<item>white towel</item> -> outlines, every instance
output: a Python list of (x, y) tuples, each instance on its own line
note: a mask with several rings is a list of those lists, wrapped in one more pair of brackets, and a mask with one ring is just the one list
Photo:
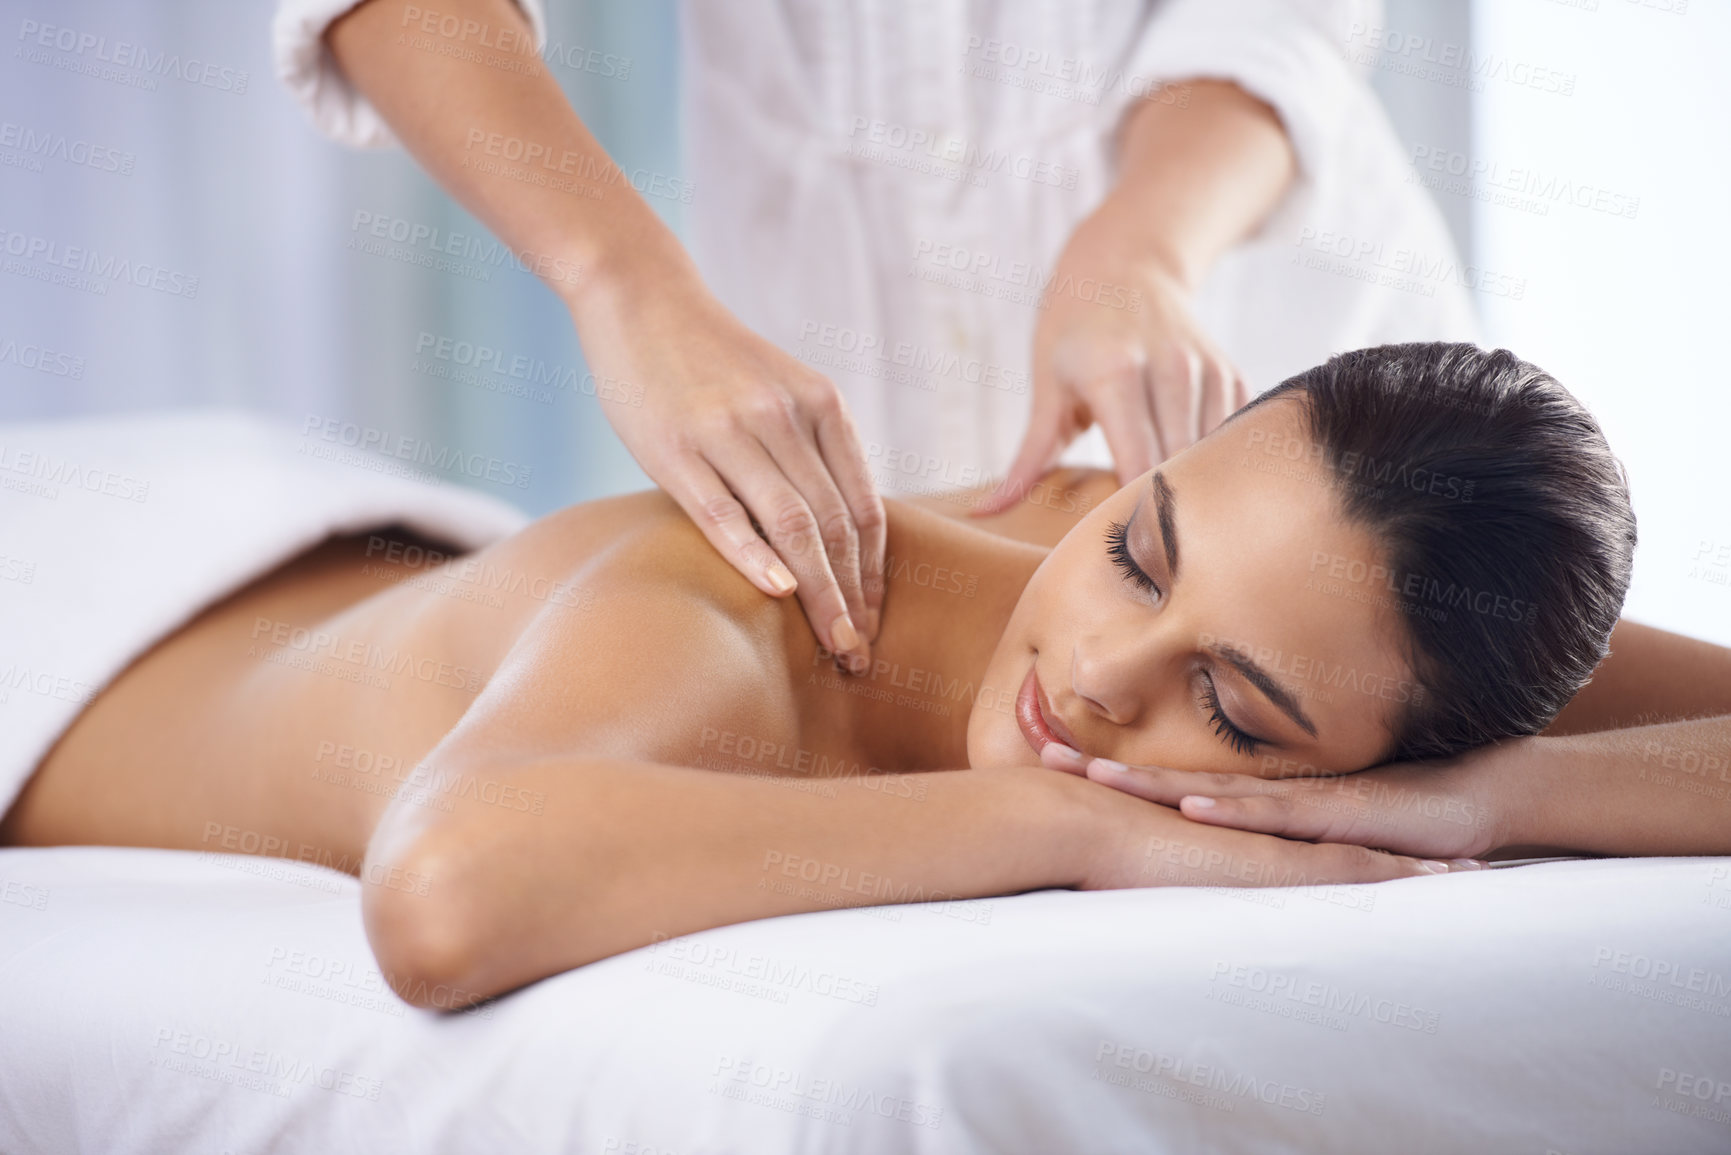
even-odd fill
[[(428, 442), (382, 437), (359, 427), (320, 422), (303, 430), (250, 415), (201, 411), (0, 427), (0, 815), (6, 811), (47, 751), (94, 696), (134, 659), (210, 605), (333, 534), (358, 533), (395, 522), (467, 550), (519, 529), (529, 518), (503, 501), (428, 478)], [(441, 464), (454, 460), (449, 450), (432, 448)]]

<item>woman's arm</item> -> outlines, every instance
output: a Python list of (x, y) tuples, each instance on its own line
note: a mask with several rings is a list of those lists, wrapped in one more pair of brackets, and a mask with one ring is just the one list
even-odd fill
[[(1170, 810), (1037, 767), (840, 777), (830, 797), (756, 776), (619, 759), (550, 757), (530, 762), (440, 763), (442, 771), (515, 786), (512, 797), (544, 800), (537, 814), (486, 803), (471, 793), (446, 813), (396, 802), (373, 837), (362, 872), (364, 924), (382, 971), (402, 997), (421, 1006), (448, 1008), (451, 1001), (433, 992), (453, 989), (488, 998), (565, 970), (675, 936), (759, 918), (844, 907), (996, 896), (1054, 887), (1095, 889), (1166, 885), (1272, 886), (1369, 882), (1446, 872), (1451, 866), (1340, 845), (1320, 845), (1195, 826)], [(389, 883), (400, 878), (426, 880), (425, 894)]]
[[(561, 296), (571, 313), (588, 367), (613, 399), (600, 408), (645, 472), (677, 501), (722, 556), (767, 595), (796, 594), (817, 635), (831, 651), (868, 656), (881, 608), (885, 517), (854, 425), (834, 383), (748, 330), (709, 293), (685, 251), (583, 124), (533, 49), (530, 27), (510, 0), (443, 0), (436, 11), (399, 0), (365, 0), (326, 31), (326, 43), (346, 78), (371, 102), (419, 162)], [(463, 39), (463, 28), (487, 29), (524, 51), (481, 49)], [(748, 515), (765, 527), (767, 546)]]
[(1499, 742), (1451, 760), (1386, 766), (1343, 776), (1268, 780), (1243, 775), (1187, 773), (1159, 768), (1089, 767), (1088, 775), (1152, 801), (1176, 806), (1197, 822), (1305, 839), (1347, 841), (1415, 854), (1517, 857), (1545, 852), (1620, 855), (1731, 855), (1731, 650), (1624, 620), (1613, 630), (1612, 649), (1589, 683), (1541, 736)]
[(1619, 729), (1686, 718), (1731, 715), (1731, 649), (1623, 619), (1612, 632), (1609, 655), (1601, 662), (1590, 681), (1570, 702), (1544, 732), (1545, 736), (1561, 736)]

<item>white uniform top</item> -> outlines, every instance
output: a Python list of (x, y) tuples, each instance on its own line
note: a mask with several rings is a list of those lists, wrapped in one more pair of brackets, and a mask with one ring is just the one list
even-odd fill
[[(886, 0), (880, 3), (686, 0), (681, 13), (689, 247), (710, 287), (749, 326), (833, 378), (845, 394), (885, 492), (970, 486), (1005, 472), (1027, 424), (1032, 338), (1041, 288), (1129, 306), (1135, 303), (1122, 286), (1048, 284), (1067, 236), (1107, 193), (1114, 178), (1112, 136), (1130, 101), (1169, 80), (1228, 78), (1276, 109), (1297, 153), (1300, 177), (1259, 232), (1221, 259), (1197, 294), (1197, 317), (1257, 392), (1339, 350), (1398, 340), (1475, 338), (1478, 330), (1465, 286), (1471, 280), (1356, 62), (1376, 39), (1377, 0)], [(341, 76), (318, 37), (354, 0), (281, 0), (274, 29), (278, 74), (329, 136), (357, 146), (389, 145), (390, 130)], [(1067, 462), (1109, 463), (1098, 428), (1065, 454)], [(517, 0), (545, 45), (544, 0)]]

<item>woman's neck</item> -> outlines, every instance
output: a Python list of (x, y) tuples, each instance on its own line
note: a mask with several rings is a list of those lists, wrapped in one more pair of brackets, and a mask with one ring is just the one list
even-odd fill
[(859, 675), (840, 674), (821, 650), (800, 689), (824, 714), (837, 707), (834, 695), (847, 695), (847, 725), (856, 744), (881, 769), (965, 768), (968, 717), (977, 700), (988, 708), (1008, 709), (1018, 687), (983, 686), (982, 678), (1024, 586), (1048, 552), (1045, 548), (1013, 541), (902, 503), (887, 501), (887, 551), (882, 619), (869, 670)]

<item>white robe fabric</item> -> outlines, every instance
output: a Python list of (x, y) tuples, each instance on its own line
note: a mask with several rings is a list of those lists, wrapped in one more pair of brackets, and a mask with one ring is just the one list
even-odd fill
[[(687, 1), (681, 11), (688, 243), (707, 282), (744, 322), (835, 380), (847, 397), (881, 488), (891, 493), (968, 487), (1005, 472), (1027, 425), (1031, 385), (1031, 348), (1041, 288), (1130, 303), (1121, 287), (1048, 285), (1067, 237), (1113, 185), (1113, 136), (1131, 100), (1201, 76), (1232, 80), (1276, 110), (1297, 153), (1301, 176), (1260, 229), (1221, 260), (1198, 291), (1197, 317), (1258, 392), (1340, 350), (1397, 340), (1476, 338), (1470, 290), (1504, 291), (1462, 262), (1362, 74), (1382, 18), (1376, 0), (1058, 0), (995, 5), (979, 0), (810, 3), (799, 0)], [(390, 145), (390, 130), (341, 77), (318, 35), (356, 0), (280, 0), (275, 35), (279, 76), (331, 138), (362, 147)], [(1098, 428), (1065, 455), (1070, 463), (1110, 463)], [(518, 0), (545, 45), (545, 0)], [(1176, 87), (1158, 98), (1186, 99)]]

